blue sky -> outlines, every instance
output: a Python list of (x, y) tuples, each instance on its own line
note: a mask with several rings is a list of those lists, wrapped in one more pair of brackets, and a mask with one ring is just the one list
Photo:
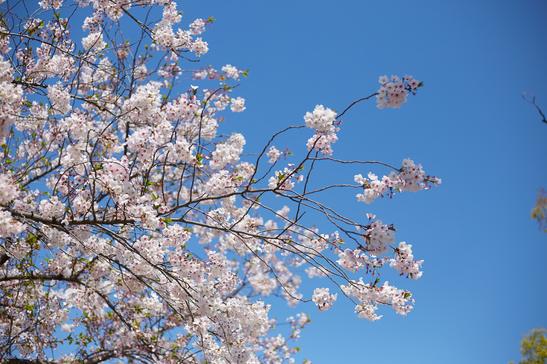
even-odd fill
[[(546, 186), (547, 125), (541, 123), (534, 109), (520, 98), (523, 91), (535, 94), (547, 110), (547, 28), (546, 24), (547, 6), (542, 0), (503, 1), (485, 0), (439, 1), (435, 0), (349, 1), (188, 1), (180, 4), (188, 19), (213, 15), (217, 20), (205, 35), (212, 51), (202, 62), (217, 65), (227, 63), (250, 69), (250, 75), (236, 91), (248, 100), (247, 112), (229, 117), (226, 129), (245, 132), (249, 150), (256, 150), (274, 130), (302, 121), (302, 115), (320, 103), (341, 111), (350, 101), (375, 91), (380, 74), (410, 74), (425, 82), (425, 87), (400, 110), (377, 110), (372, 102), (358, 106), (345, 118), (339, 141), (335, 146), (336, 158), (377, 159), (397, 164), (407, 156), (423, 164), (427, 172), (443, 177), (443, 186), (428, 192), (400, 194), (392, 200), (381, 200), (368, 207), (354, 202), (351, 194), (330, 196), (329, 203), (355, 217), (366, 212), (376, 212), (383, 221), (397, 224), (399, 239), (413, 243), (416, 256), (425, 259), (424, 277), (417, 281), (398, 280), (392, 283), (414, 291), (416, 309), (406, 319), (384, 309), (384, 319), (373, 323), (355, 317), (351, 303), (340, 300), (332, 310), (321, 314), (311, 304), (301, 309), (311, 310), (312, 322), (299, 341), (303, 356), (317, 363), (505, 363), (519, 358), (519, 339), (532, 328), (547, 325), (547, 301), (546, 278), (547, 237), (529, 217), (539, 187)], [(344, 169), (338, 176), (351, 183), (352, 171)], [(329, 168), (322, 168), (316, 178), (329, 178)]]

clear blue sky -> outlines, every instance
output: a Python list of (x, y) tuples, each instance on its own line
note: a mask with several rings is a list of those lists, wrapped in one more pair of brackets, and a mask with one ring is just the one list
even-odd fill
[[(384, 319), (373, 323), (355, 318), (351, 303), (341, 301), (330, 311), (321, 314), (309, 304), (313, 321), (299, 342), (304, 354), (316, 364), (337, 363), (448, 363), (506, 363), (519, 358), (518, 347), (520, 338), (533, 327), (547, 326), (547, 293), (546, 278), (547, 237), (529, 217), (539, 187), (547, 187), (546, 161), (547, 127), (520, 95), (524, 90), (534, 94), (547, 110), (547, 4), (540, 0), (470, 0), (314, 1), (188, 0), (181, 4), (186, 18), (213, 16), (218, 20), (205, 35), (212, 51), (202, 62), (214, 64), (230, 63), (252, 71), (237, 92), (248, 99), (247, 112), (232, 117), (225, 127), (247, 133), (249, 151), (265, 141), (266, 135), (289, 124), (302, 121), (302, 115), (319, 102), (341, 111), (350, 101), (376, 90), (378, 74), (411, 74), (425, 82), (425, 87), (400, 110), (377, 111), (372, 103), (359, 106), (347, 116), (334, 155), (341, 158), (379, 159), (396, 164), (408, 156), (422, 163), (428, 172), (444, 178), (442, 187), (428, 192), (402, 194), (389, 201), (379, 201), (368, 208), (350, 198), (330, 200), (336, 207), (358, 217), (369, 211), (398, 226), (398, 239), (413, 243), (416, 255), (426, 260), (424, 277), (418, 281), (396, 280), (397, 284), (414, 292), (416, 308), (406, 319), (384, 309)], [(351, 172), (339, 176), (351, 183)]]

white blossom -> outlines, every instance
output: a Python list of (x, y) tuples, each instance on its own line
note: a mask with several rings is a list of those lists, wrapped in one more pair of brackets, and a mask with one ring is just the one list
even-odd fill
[(312, 300), (317, 306), (320, 311), (325, 311), (331, 308), (334, 302), (337, 298), (337, 294), (330, 294), (329, 288), (314, 288)]
[(231, 107), (230, 107), (232, 112), (242, 112), (246, 109), (245, 104), (245, 99), (241, 97), (236, 97), (238, 98), (232, 98), (231, 101)]

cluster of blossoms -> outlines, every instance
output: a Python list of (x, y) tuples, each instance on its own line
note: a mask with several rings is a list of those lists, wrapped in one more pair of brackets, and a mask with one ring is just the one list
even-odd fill
[(9, 61), (5, 60), (2, 55), (0, 59), (0, 139), (6, 136), (9, 131), (9, 127), (15, 122), (16, 117), (19, 113), (23, 99), (23, 91), (21, 86), (15, 85), (11, 82), (12, 78), (13, 69)]
[(337, 294), (330, 294), (329, 288), (315, 288), (313, 292), (312, 300), (317, 306), (319, 310), (323, 311), (327, 310), (332, 307), (333, 303), (337, 300)]
[(97, 54), (105, 49), (108, 44), (104, 41), (102, 33), (98, 31), (90, 32), (86, 37), (82, 38), (82, 44), (83, 48), (91, 54)]
[(364, 235), (366, 242), (366, 247), (367, 251), (374, 255), (379, 255), (385, 252), (390, 243), (393, 243), (395, 240), (395, 230), (393, 226), (384, 224), (379, 219), (370, 224), (367, 228)]
[(221, 68), (227, 78), (235, 79), (235, 80), (239, 79), (241, 71), (239, 71), (236, 67), (229, 64), (226, 65)]
[(348, 284), (341, 287), (345, 294), (355, 299), (359, 302), (355, 307), (355, 311), (359, 317), (374, 321), (379, 319), (383, 316), (376, 314), (379, 305), (391, 305), (397, 314), (404, 315), (408, 314), (412, 309), (413, 300), (410, 293), (392, 286), (387, 281), (381, 286), (372, 285), (364, 282), (360, 279), (357, 281), (353, 281)]
[(15, 199), (16, 199), (19, 193), (17, 188), (14, 184), (13, 179), (9, 175), (5, 174), (0, 174), (0, 205), (4, 206)]
[(390, 266), (392, 267), (401, 273), (401, 275), (406, 275), (412, 279), (418, 279), (424, 274), (420, 271), (423, 260), (415, 261), (412, 252), (412, 245), (408, 244), (405, 242), (400, 242), (399, 246), (395, 249), (396, 257), (390, 261)]
[(231, 64), (227, 64), (223, 66), (219, 70), (211, 66), (193, 71), (192, 77), (193, 75), (194, 80), (215, 80), (222, 81), (239, 80), (242, 76), (244, 77), (248, 76), (248, 70), (241, 70)]
[(48, 86), (48, 96), (52, 106), (52, 109), (57, 111), (62, 114), (68, 113), (72, 109), (70, 104), (71, 98), (69, 92), (65, 90), (58, 84), (54, 85)]
[(56, 9), (60, 9), (61, 5), (62, 7), (63, 0), (42, 0), (38, 3), (42, 9), (47, 10), (51, 8)]
[(282, 153), (274, 146), (271, 146), (266, 154), (269, 159), (268, 161), (272, 164), (276, 162), (280, 157)]
[(4, 174), (0, 174), (0, 237), (6, 239), (6, 238), (15, 236), (24, 230), (24, 224), (21, 223), (13, 218), (12, 214), (3, 208), (19, 196), (19, 192), (16, 186), (14, 185), (13, 180), (9, 175)]
[(314, 129), (315, 133), (308, 141), (306, 145), (309, 150), (315, 149), (321, 152), (325, 155), (331, 155), (333, 151), (331, 145), (335, 143), (338, 139), (336, 133), (338, 129), (335, 124), (337, 115), (335, 111), (325, 107), (322, 105), (316, 105), (312, 112), (307, 112), (304, 117), (305, 123), (308, 128)]
[(328, 108), (326, 108), (322, 105), (316, 105), (313, 112), (307, 112), (304, 117), (305, 123), (307, 127), (314, 129), (317, 133), (326, 134), (332, 133), (336, 131), (336, 127), (334, 125), (336, 118), (336, 112)]
[(415, 94), (418, 88), (422, 86), (422, 82), (415, 79), (411, 76), (404, 76), (402, 79), (397, 76), (393, 75), (389, 79), (386, 75), (379, 77), (379, 82), (381, 86), (377, 93), (376, 100), (377, 98), (377, 107), (381, 109), (388, 108), (400, 108), (400, 106), (406, 102), (408, 93)]
[(343, 250), (340, 250), (338, 254), (339, 258), (337, 261), (338, 264), (343, 267), (349, 271), (354, 272), (365, 267), (369, 271), (377, 269), (382, 267), (385, 263), (385, 259), (377, 257), (373, 255), (368, 255), (364, 253), (362, 249), (347, 249)]
[(245, 99), (241, 97), (231, 98), (231, 105), (230, 107), (232, 112), (242, 112), (246, 109), (245, 104)]
[(292, 163), (290, 164), (282, 170), (275, 171), (274, 176), (271, 176), (268, 181), (268, 188), (273, 189), (292, 190), (295, 186), (297, 182), (302, 182), (305, 177), (297, 172), (299, 172)]
[(212, 154), (210, 164), (211, 168), (216, 169), (220, 169), (224, 168), (227, 164), (233, 164), (239, 161), (243, 148), (245, 144), (245, 139), (242, 134), (236, 133), (229, 137), (225, 142), (218, 144), (215, 150)]
[(291, 326), (291, 333), (290, 338), (295, 339), (301, 338), (300, 337), (300, 335), (303, 328), (308, 325), (311, 321), (310, 317), (305, 313), (298, 313), (297, 315), (288, 317), (287, 321)]
[(394, 248), (394, 258), (378, 257), (374, 254), (382, 254), (386, 249), (371, 252), (367, 250), (370, 255), (365, 253), (362, 249), (350, 249), (340, 250), (338, 254), (339, 258), (337, 262), (343, 267), (350, 271), (354, 272), (365, 267), (369, 271), (373, 271), (377, 270), (387, 263), (395, 270), (411, 279), (419, 279), (423, 274), (421, 267), (424, 260), (415, 260), (412, 252), (411, 245), (404, 242), (400, 242), (397, 248)]
[(166, 1), (163, 10), (163, 18), (155, 26), (152, 32), (152, 37), (155, 43), (158, 47), (173, 50), (189, 50), (198, 56), (202, 56), (208, 52), (208, 44), (200, 37), (193, 37), (203, 33), (207, 22), (202, 19), (197, 19), (190, 24), (189, 30), (184, 30), (180, 29), (174, 30), (173, 26), (181, 22), (182, 16), (178, 11), (175, 1)]
[[(282, 297), (290, 307), (309, 301), (305, 279), (333, 283), (333, 287), (313, 286), (311, 300), (321, 312), (333, 307), (340, 291), (357, 301), (357, 316), (376, 321), (379, 305), (391, 306), (400, 315), (412, 310), (411, 294), (386, 283), (366, 283), (368, 277), (389, 266), (406, 278), (419, 279), (423, 262), (414, 258), (410, 245), (402, 242), (395, 248), (395, 228), (369, 215), (368, 224), (355, 221), (321, 201), (324, 191), (356, 185), (316, 186), (313, 166), (332, 154), (340, 125), (335, 111), (319, 104), (304, 116), (305, 126), (313, 129), (313, 137), (288, 151), (272, 146), (275, 138), (302, 125), (274, 134), (258, 156), (246, 150), (246, 138), (239, 133), (220, 131), (220, 125), (246, 110), (245, 98), (234, 94), (235, 86), (248, 73), (233, 65), (199, 67), (196, 62), (209, 48), (201, 36), (213, 18), (185, 19), (173, 0), (112, 1), (100, 0), (40, 0), (24, 19), (1, 1), (3, 20), (0, 25), (0, 290), (0, 349), (0, 361), (90, 363), (112, 360), (171, 363), (293, 363), (297, 348), (292, 345), (311, 320), (304, 312), (279, 321), (271, 313), (271, 297)], [(356, 175), (355, 180), (364, 190), (356, 198), (367, 203), (395, 192), (424, 190), (441, 181), (425, 174), (421, 166), (407, 159), (399, 170), (383, 177)], [(397, 107), (422, 84), (411, 78), (383, 80), (378, 100), (385, 107)], [(79, 40), (73, 36), (73, 12), (83, 14)], [(182, 83), (188, 73), (195, 85)], [(304, 223), (309, 216), (314, 216), (314, 226)], [(347, 274), (360, 275), (355, 281)]]
[(404, 159), (402, 166), (397, 172), (393, 172), (379, 179), (378, 176), (370, 172), (367, 179), (360, 174), (354, 176), (354, 181), (362, 186), (365, 191), (356, 195), (357, 200), (369, 204), (379, 197), (387, 196), (391, 197), (393, 193), (406, 191), (415, 192), (428, 189), (433, 185), (437, 185), (441, 184), (441, 179), (437, 177), (426, 175), (422, 166), (409, 159)]

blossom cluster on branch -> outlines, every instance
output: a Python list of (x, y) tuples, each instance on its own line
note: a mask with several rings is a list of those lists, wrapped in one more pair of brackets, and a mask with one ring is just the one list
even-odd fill
[[(321, 312), (330, 309), (339, 298), (353, 300), (357, 316), (376, 321), (380, 306), (387, 306), (405, 316), (415, 303), (410, 292), (379, 281), (383, 268), (393, 268), (400, 276), (419, 279), (423, 261), (415, 260), (409, 243), (396, 244), (395, 227), (371, 216), (364, 221), (354, 219), (322, 202), (321, 196), (336, 189), (342, 197), (346, 191), (358, 191), (357, 200), (369, 203), (380, 197), (390, 198), (397, 192), (425, 190), (441, 181), (426, 174), (421, 166), (406, 158), (400, 167), (367, 160), (340, 160), (332, 157), (344, 114), (355, 104), (376, 97), (378, 108), (397, 108), (422, 85), (411, 77), (382, 79), (380, 90), (350, 104), (341, 114), (321, 104), (303, 115), (304, 124), (289, 126), (271, 136), (256, 154), (248, 153), (243, 133), (221, 134), (219, 126), (246, 109), (245, 99), (237, 94), (237, 86), (249, 73), (233, 65), (203, 66), (198, 60), (210, 50), (204, 34), (215, 18), (185, 19), (174, 0), (40, 0), (34, 9), (18, 0), (0, 0), (0, 361), (25, 362), (99, 363), (115, 360), (145, 363), (294, 363), (295, 341), (311, 319), (305, 312), (283, 319), (269, 316), (275, 296), (306, 309), (314, 303)], [(380, 179), (373, 173), (354, 175), (355, 183), (322, 184), (315, 169), (321, 163), (381, 166), (392, 172)], [(282, 136), (310, 129), (311, 137), (291, 147), (279, 144)]]

